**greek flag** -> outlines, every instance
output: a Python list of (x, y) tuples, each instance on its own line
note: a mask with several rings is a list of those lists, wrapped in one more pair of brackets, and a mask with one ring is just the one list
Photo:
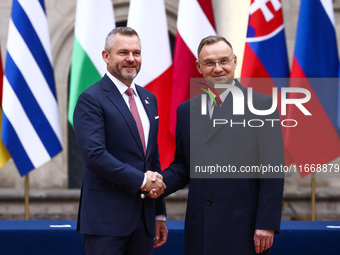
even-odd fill
[(17, 167), (21, 176), (25, 175), (30, 171), (42, 165), (48, 161), (62, 150), (62, 141), (54, 80), (52, 60), (48, 29), (47, 19), (43, 0), (13, 0), (12, 12), (9, 27), (3, 86), (3, 100), (2, 105), (3, 109), (2, 122), (2, 139)]

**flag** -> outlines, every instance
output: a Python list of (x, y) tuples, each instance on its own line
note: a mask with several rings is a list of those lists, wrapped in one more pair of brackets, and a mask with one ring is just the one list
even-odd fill
[(340, 63), (339, 65), (339, 73), (338, 71), (339, 76), (338, 91), (338, 105), (337, 110), (338, 108), (337, 115), (338, 113), (337, 122), (338, 120), (337, 126), (338, 130), (337, 128), (339, 135), (340, 133)]
[(172, 58), (167, 23), (164, 0), (131, 0), (129, 8), (128, 23), (126, 24), (136, 30), (141, 40), (142, 54), (142, 64), (141, 69), (135, 81), (139, 85), (144, 87), (156, 95), (158, 103), (159, 123), (159, 129), (158, 142), (161, 166), (165, 169), (172, 162), (175, 148), (175, 138), (170, 134), (169, 123), (170, 103), (172, 79)]
[[(10, 156), (8, 152), (1, 139), (0, 140), (0, 168), (7, 163), (7, 162), (10, 158)], [(2, 101), (3, 75), (3, 71), (1, 58), (1, 54), (0, 55), (0, 132), (1, 130), (1, 124), (2, 106)], [(1, 53), (1, 50), (0, 52)]]
[(197, 58), (197, 49), (200, 42), (204, 37), (216, 34), (211, 0), (180, 0), (179, 2), (177, 24), (177, 34), (175, 43), (175, 47), (173, 69), (172, 90), (171, 95), (170, 118), (170, 128), (172, 135), (175, 135), (176, 117), (176, 110), (178, 105), (190, 98), (190, 78), (202, 77), (198, 72), (196, 68), (195, 62)]
[(115, 19), (114, 17), (112, 1), (108, 0), (78, 0), (77, 3), (76, 13), (75, 30), (70, 79), (69, 104), (68, 109), (68, 120), (73, 127), (73, 114), (79, 95), (86, 89), (96, 82), (99, 81), (106, 71), (106, 65), (102, 58), (102, 54), (106, 37), (111, 30), (115, 28)]
[[(285, 38), (284, 26), (282, 10), (282, 4), (280, 0), (270, 1), (258, 1), (252, 0), (251, 3), (249, 13), (249, 21), (246, 42), (243, 65), (241, 75), (242, 78), (289, 78), (289, 68)], [(263, 84), (264, 85), (272, 85), (270, 82)], [(262, 85), (262, 88), (255, 88), (264, 91), (265, 91)], [(273, 84), (279, 87), (283, 84)]]
[(48, 161), (62, 150), (62, 139), (59, 120), (58, 107), (53, 74), (53, 66), (47, 20), (44, 3), (42, 0), (33, 0), (29, 1), (21, 0), (13, 0), (12, 12), (9, 26), (6, 57), (3, 86), (3, 100), (2, 105), (3, 109), (2, 122), (2, 139), (17, 167), (21, 176), (25, 175), (30, 171), (42, 165)]
[(246, 38), (249, 16), (249, 9), (251, 0), (225, 0), (223, 1), (214, 1), (214, 11), (215, 21), (219, 35), (223, 36), (231, 43), (233, 47), (234, 53), (237, 57), (237, 67), (235, 70), (235, 78), (240, 78), (241, 74)]
[[(241, 73), (242, 83), (245, 87), (251, 86), (255, 91), (273, 96), (272, 91), (273, 86), (279, 89), (277, 96), (278, 98), (278, 109), (280, 110), (281, 99), (280, 92), (280, 88), (288, 86), (289, 66), (287, 50), (285, 37), (284, 24), (281, 0), (269, 1), (258, 1), (252, 0), (249, 10), (249, 18), (247, 34), (242, 69)], [(286, 147), (285, 149), (285, 160), (287, 165), (291, 165), (292, 161)], [(282, 121), (286, 116), (281, 116)], [(284, 128), (283, 126), (283, 135), (285, 135)]]
[[(308, 90), (311, 94), (311, 99), (303, 105), (312, 115), (307, 117), (298, 109), (291, 106), (288, 110), (287, 118), (294, 119), (299, 123), (296, 127), (288, 129), (285, 142), (291, 156), (298, 168), (302, 169), (301, 173), (302, 177), (311, 172), (309, 170), (311, 164), (325, 164), (340, 156), (340, 142), (336, 127), (337, 112), (338, 76), (339, 63), (335, 30), (332, 0), (302, 0), (300, 7), (295, 46), (291, 74), (290, 86), (303, 88)], [(296, 95), (294, 94), (290, 97), (295, 98), (302, 95)]]

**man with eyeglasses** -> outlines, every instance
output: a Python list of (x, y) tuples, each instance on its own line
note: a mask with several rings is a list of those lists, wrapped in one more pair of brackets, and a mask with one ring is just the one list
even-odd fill
[[(205, 254), (222, 255), (238, 255), (269, 254), (269, 248), (272, 246), (275, 232), (279, 232), (281, 216), (283, 187), (284, 179), (281, 173), (273, 175), (254, 173), (243, 173), (244, 167), (277, 166), (284, 165), (283, 143), (280, 125), (267, 125), (260, 127), (250, 127), (244, 124), (250, 119), (280, 119), (277, 109), (273, 114), (265, 116), (255, 116), (247, 108), (242, 116), (233, 115), (233, 100), (237, 100), (230, 90), (225, 88), (214, 89), (214, 84), (227, 84), (235, 86), (243, 92), (245, 105), (248, 99), (247, 91), (234, 77), (237, 64), (237, 58), (234, 54), (231, 44), (224, 38), (220, 36), (210, 36), (203, 39), (198, 48), (198, 59), (195, 65), (209, 86), (208, 94), (217, 93), (218, 99), (214, 101), (223, 103), (216, 106), (212, 97), (207, 96), (207, 115), (202, 114), (202, 95), (197, 96), (185, 102), (178, 107), (177, 112), (176, 146), (175, 159), (168, 168), (162, 174), (167, 188), (164, 194), (168, 195), (189, 184), (189, 190), (185, 224), (185, 255), (201, 255)], [(271, 97), (257, 93), (253, 93), (253, 101), (257, 109), (269, 109), (272, 101)], [(211, 122), (213, 118), (234, 120), (234, 125), (221, 125), (214, 127)], [(220, 171), (220, 175), (215, 175), (216, 171)]]

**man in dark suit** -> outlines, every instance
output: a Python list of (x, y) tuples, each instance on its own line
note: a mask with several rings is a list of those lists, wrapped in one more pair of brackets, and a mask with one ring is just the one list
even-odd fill
[[(107, 72), (101, 80), (93, 85), (81, 94), (75, 108), (74, 119), (75, 132), (85, 165), (78, 219), (78, 231), (84, 234), (84, 242), (86, 254), (98, 254), (133, 255), (138, 254), (151, 255), (154, 247), (159, 247), (166, 242), (167, 234), (167, 229), (165, 225), (165, 204), (163, 198), (154, 199), (161, 195), (166, 187), (163, 182), (161, 174), (151, 171), (160, 171), (160, 167), (157, 140), (158, 130), (158, 119), (157, 104), (155, 96), (145, 89), (134, 84), (133, 80), (139, 71), (141, 64), (141, 49), (139, 37), (134, 29), (127, 27), (117, 27), (107, 36), (102, 56), (107, 65)], [(148, 191), (150, 197), (145, 197)]]
[[(265, 119), (280, 119), (277, 110), (268, 116), (258, 116), (254, 114), (247, 108), (248, 96), (245, 89), (234, 77), (237, 61), (231, 45), (225, 38), (218, 36), (210, 36), (202, 40), (198, 48), (198, 58), (196, 65), (199, 72), (203, 74), (205, 80), (213, 91), (214, 84), (227, 84), (235, 86), (234, 90), (243, 91), (245, 107), (244, 114), (238, 115), (233, 115), (233, 104), (237, 99), (230, 89), (221, 88), (215, 90), (222, 102), (221, 106), (214, 107), (214, 101), (211, 97), (207, 97), (207, 115), (203, 114), (202, 95), (197, 96), (179, 106), (177, 112), (176, 149), (174, 162), (162, 173), (167, 188), (164, 195), (168, 195), (189, 184), (189, 189), (185, 225), (185, 255), (204, 255), (208, 254), (217, 255), (247, 255), (260, 253), (269, 255), (269, 249), (272, 245), (275, 232), (279, 232), (281, 216), (283, 185), (283, 174), (249, 173), (245, 173), (251, 169), (259, 169), (263, 166), (280, 167), (284, 166), (283, 146), (280, 121), (269, 122)], [(253, 102), (255, 109), (264, 110), (271, 108), (271, 97), (257, 93), (253, 93)]]

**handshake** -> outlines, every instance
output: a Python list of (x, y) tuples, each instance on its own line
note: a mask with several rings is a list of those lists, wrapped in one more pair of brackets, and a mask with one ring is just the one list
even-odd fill
[(166, 187), (165, 183), (163, 181), (163, 176), (160, 174), (156, 172), (153, 172), (149, 170), (144, 174), (146, 174), (147, 180), (143, 188), (141, 188), (142, 194), (141, 193), (141, 198), (143, 199), (147, 196), (154, 199), (159, 197), (163, 194)]

